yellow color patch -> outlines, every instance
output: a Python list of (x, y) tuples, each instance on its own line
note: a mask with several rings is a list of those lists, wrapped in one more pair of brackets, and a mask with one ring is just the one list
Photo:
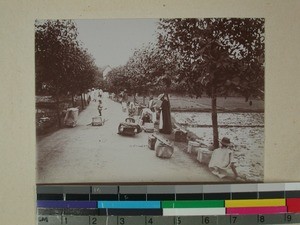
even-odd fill
[(259, 207), (278, 206), (286, 206), (286, 200), (284, 199), (253, 199), (249, 200), (225, 200), (225, 207), (227, 208), (246, 207)]

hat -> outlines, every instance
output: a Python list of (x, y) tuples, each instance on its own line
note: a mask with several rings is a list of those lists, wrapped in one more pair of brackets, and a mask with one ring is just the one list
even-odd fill
[(158, 97), (159, 100), (163, 98), (164, 96), (164, 94), (160, 94)]
[(229, 146), (231, 143), (230, 144), (230, 139), (226, 137), (223, 137), (221, 141), (221, 144), (225, 146)]

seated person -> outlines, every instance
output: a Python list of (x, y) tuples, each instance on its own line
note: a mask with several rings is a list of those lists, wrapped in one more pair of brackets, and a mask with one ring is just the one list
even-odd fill
[(144, 108), (142, 111), (141, 115), (142, 125), (144, 125), (146, 123), (150, 123), (154, 122), (152, 120), (152, 114), (153, 114), (151, 110), (148, 108)]
[(153, 112), (155, 112), (155, 103), (152, 96), (151, 96), (148, 103), (148, 108)]
[(151, 119), (150, 115), (147, 113), (145, 113), (142, 118), (142, 125), (144, 125), (146, 123), (151, 123), (152, 122)]
[(133, 102), (130, 102), (128, 108), (128, 116), (133, 117), (134, 116), (136, 112), (136, 108)]
[(236, 179), (238, 177), (238, 175), (233, 162), (233, 154), (232, 150), (229, 149), (230, 143), (230, 139), (225, 137), (224, 137), (221, 142), (221, 147), (216, 149), (213, 151), (211, 159), (208, 165), (213, 174), (221, 178), (225, 177), (226, 175), (225, 170), (229, 168), (231, 168)]

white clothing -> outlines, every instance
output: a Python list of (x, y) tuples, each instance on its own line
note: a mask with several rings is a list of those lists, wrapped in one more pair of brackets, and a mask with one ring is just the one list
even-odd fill
[(222, 169), (227, 169), (232, 161), (233, 157), (233, 153), (230, 149), (226, 148), (218, 148), (213, 151), (211, 159), (209, 164), (209, 168), (213, 168), (216, 167)]

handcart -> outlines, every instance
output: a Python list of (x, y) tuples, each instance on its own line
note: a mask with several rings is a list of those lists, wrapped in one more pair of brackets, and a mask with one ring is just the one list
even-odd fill
[(79, 110), (78, 108), (68, 108), (64, 119), (64, 124), (68, 127), (74, 127), (78, 124), (77, 123), (78, 118)]
[(142, 127), (145, 132), (153, 133), (154, 131), (154, 122), (153, 122), (155, 118), (155, 113), (153, 112), (148, 108), (145, 108), (141, 111), (139, 123), (141, 127)]
[(136, 123), (134, 118), (130, 118), (130, 117), (125, 119), (125, 122), (121, 122), (118, 127), (118, 134), (122, 135), (133, 136), (136, 134), (141, 132), (142, 130), (140, 126)]
[(105, 120), (103, 120), (101, 116), (96, 116), (98, 117), (93, 117), (92, 120), (92, 126), (100, 126), (104, 125)]

